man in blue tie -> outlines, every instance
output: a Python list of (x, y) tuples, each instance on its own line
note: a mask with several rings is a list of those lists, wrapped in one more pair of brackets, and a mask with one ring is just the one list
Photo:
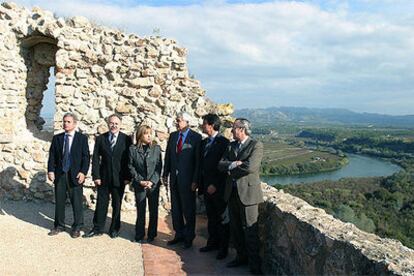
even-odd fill
[(64, 132), (54, 136), (49, 150), (48, 171), (48, 177), (50, 181), (54, 182), (55, 186), (55, 216), (54, 227), (49, 233), (50, 236), (56, 235), (65, 230), (65, 204), (67, 195), (69, 196), (72, 206), (74, 218), (70, 234), (72, 238), (76, 238), (80, 236), (80, 231), (83, 225), (83, 184), (89, 168), (90, 157), (87, 136), (86, 136), (75, 130), (77, 125), (77, 117), (72, 113), (66, 113), (63, 117), (63, 126)]
[(128, 152), (132, 142), (131, 137), (121, 132), (121, 116), (114, 114), (108, 117), (108, 127), (109, 131), (98, 136), (95, 143), (92, 161), (92, 177), (97, 188), (98, 197), (93, 220), (94, 227), (86, 234), (83, 237), (87, 238), (102, 235), (105, 226), (110, 196), (112, 201), (112, 222), (108, 233), (111, 238), (116, 238), (119, 234), (121, 223), (121, 207), (125, 186), (130, 180), (130, 175), (128, 167)]
[(218, 164), (230, 141), (223, 136), (219, 132), (221, 124), (219, 116), (215, 114), (208, 114), (203, 117), (203, 124), (202, 126), (203, 132), (209, 136), (201, 142), (200, 162), (200, 169), (199, 194), (204, 194), (204, 198), (205, 202), (208, 221), (208, 233), (209, 235), (206, 246), (200, 248), (200, 252), (208, 252), (214, 250), (218, 250), (217, 259), (223, 259), (227, 256), (229, 241), (229, 227), (227, 211), (227, 203), (224, 199), (225, 180), (226, 174), (218, 170)]

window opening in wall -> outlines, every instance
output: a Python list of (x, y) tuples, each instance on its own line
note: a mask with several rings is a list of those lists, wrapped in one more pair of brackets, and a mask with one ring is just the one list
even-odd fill
[(21, 52), (25, 60), (25, 64), (27, 69), (26, 86), (26, 95), (27, 105), (25, 113), (26, 122), (28, 130), (33, 133), (34, 136), (45, 140), (49, 140), (51, 134), (53, 134), (53, 123), (55, 111), (55, 73), (57, 45), (56, 40), (48, 37), (35, 35), (27, 38), (23, 41)]
[(54, 122), (54, 116), (56, 108), (55, 105), (55, 67), (51, 67), (49, 70), (49, 74), (50, 74), (47, 85), (47, 89), (44, 93), (42, 102), (41, 107), (40, 117), (43, 119), (44, 123), (42, 127), (42, 130), (50, 132), (53, 132)]

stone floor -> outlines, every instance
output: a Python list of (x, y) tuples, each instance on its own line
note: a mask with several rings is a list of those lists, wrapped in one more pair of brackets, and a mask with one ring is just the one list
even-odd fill
[[(53, 224), (54, 205), (49, 203), (41, 203), (1, 200), (0, 207), (0, 275), (143, 275), (234, 275), (249, 274), (247, 267), (235, 269), (229, 269), (225, 267), (226, 263), (234, 258), (234, 251), (224, 260), (218, 262), (215, 258), (216, 252), (200, 253), (198, 249), (206, 244), (206, 218), (202, 216), (197, 216), (197, 236), (191, 249), (184, 250), (178, 246), (166, 246), (167, 241), (173, 237), (170, 217), (161, 215), (159, 220), (158, 235), (155, 241), (150, 244), (138, 244), (130, 242), (134, 236), (135, 211), (123, 213), (121, 234), (119, 238), (114, 240), (105, 235), (90, 239), (72, 239), (67, 232), (54, 237), (49, 237), (47, 233)], [(85, 210), (85, 229), (89, 229), (92, 224), (93, 210)], [(66, 211), (68, 223), (72, 221), (71, 209), (69, 205)]]
[(217, 251), (205, 253), (200, 253), (199, 248), (203, 247), (206, 243), (206, 218), (203, 216), (197, 216), (197, 235), (192, 248), (188, 249), (181, 249), (180, 245), (174, 246), (166, 246), (167, 241), (173, 237), (171, 228), (171, 220), (170, 216), (159, 218), (158, 236), (153, 244), (142, 244), (142, 251), (145, 271), (145, 275), (232, 275), (249, 275), (248, 267), (234, 268), (230, 269), (226, 267), (226, 263), (234, 259), (236, 253), (232, 250), (227, 258), (219, 261), (215, 259)]

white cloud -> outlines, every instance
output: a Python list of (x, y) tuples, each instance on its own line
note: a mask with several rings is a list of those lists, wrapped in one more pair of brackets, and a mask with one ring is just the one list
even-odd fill
[[(374, 6), (369, 0), (361, 1), (313, 1), (309, 3), (279, 1), (257, 4), (227, 4), (222, 1), (200, 5), (155, 7), (143, 6), (127, 6), (128, 1), (118, 4), (108, 2), (60, 1), (40, 1), (16, 1), (26, 5), (35, 4), (63, 16), (83, 15), (99, 23), (114, 26), (139, 35), (151, 35), (154, 28), (159, 28), (162, 36), (173, 38), (181, 45), (189, 49), (189, 70), (200, 79), (210, 98), (220, 101), (233, 102), (239, 107), (285, 105), (329, 107), (339, 106), (361, 111), (380, 112), (385, 109), (390, 113), (413, 113), (414, 99), (414, 61), (413, 57), (414, 41), (414, 16), (410, 13), (414, 8), (414, 1), (376, 1)], [(401, 101), (395, 100), (395, 94), (404, 99), (404, 105), (400, 105)]]

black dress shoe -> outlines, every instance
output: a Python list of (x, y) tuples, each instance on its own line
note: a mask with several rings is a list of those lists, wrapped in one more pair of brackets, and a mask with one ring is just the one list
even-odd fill
[(131, 242), (138, 243), (142, 244), (144, 242), (143, 239), (134, 239), (132, 240), (131, 241)]
[(118, 237), (119, 235), (119, 231), (111, 231), (109, 234), (109, 236), (113, 239)]
[(148, 237), (146, 241), (148, 242), (146, 243), (150, 243), (154, 241), (154, 238), (152, 237)]
[(74, 238), (79, 238), (80, 236), (80, 231), (78, 230), (72, 230), (70, 234), (71, 237)]
[(182, 238), (175, 238), (167, 242), (167, 245), (173, 245), (177, 244), (181, 242), (184, 242), (184, 239)]
[(232, 261), (226, 264), (226, 267), (230, 268), (234, 267), (238, 267), (243, 265), (247, 265), (247, 259), (243, 259), (237, 258)]
[(207, 252), (215, 250), (219, 249), (218, 248), (218, 246), (212, 245), (208, 245), (199, 249), (200, 252)]
[(183, 249), (188, 249), (192, 247), (192, 241), (185, 241), (183, 247)]
[(53, 228), (53, 230), (52, 228), (48, 234), (49, 236), (53, 236), (57, 235), (65, 230), (58, 228)]
[(216, 257), (217, 260), (221, 260), (227, 257), (228, 253), (228, 250), (226, 249), (220, 249)]
[(86, 238), (90, 238), (96, 236), (101, 236), (103, 233), (99, 231), (93, 229), (87, 233), (86, 233), (81, 237)]

